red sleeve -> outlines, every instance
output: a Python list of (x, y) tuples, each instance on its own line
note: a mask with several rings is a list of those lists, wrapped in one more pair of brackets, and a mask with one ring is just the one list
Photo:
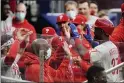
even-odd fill
[(56, 74), (55, 70), (48, 65), (45, 65), (44, 68), (44, 82), (50, 82), (48, 83), (53, 82), (54, 82), (54, 78), (56, 75)]
[(26, 51), (30, 52), (31, 50), (31, 46), (32, 42), (37, 38), (36, 34), (37, 35), (35, 30), (33, 26), (31, 24), (30, 27), (33, 32), (34, 33), (30, 35), (30, 39), (29, 44), (26, 49)]
[(65, 58), (64, 59), (59, 68), (58, 69), (59, 72), (56, 73), (58, 74), (62, 77), (59, 79), (62, 79), (62, 82), (68, 82), (73, 83), (74, 81), (74, 77), (72, 68), (72, 64), (70, 64), (70, 60)]
[(75, 44), (76, 46), (81, 44), (82, 46), (81, 40), (78, 38), (75, 39)]
[[(37, 82), (40, 82), (40, 65), (38, 64), (33, 64), (31, 65), (30, 65), (26, 68), (25, 75), (26, 80)], [(53, 77), (50, 75), (53, 74), (55, 77), (55, 73), (52, 73), (52, 72), (53, 70), (47, 65), (45, 65), (44, 68), (44, 72), (43, 76), (44, 74), (43, 78), (44, 82), (46, 82), (50, 83), (51, 82), (52, 83), (53, 81)]]
[(15, 59), (18, 51), (19, 45), (19, 41), (15, 40), (15, 41), (11, 46), (9, 50), (8, 54), (5, 59), (5, 62), (7, 65), (11, 65)]
[(19, 49), (19, 46), (20, 44), (18, 40), (15, 40), (13, 44), (11, 46), (8, 53), (8, 56), (10, 56), (14, 58), (15, 58)]
[(28, 66), (27, 65), (25, 72), (25, 79), (30, 81), (39, 82), (40, 80), (39, 76), (40, 74), (40, 65), (38, 64), (33, 64)]
[[(16, 57), (18, 51), (19, 45), (19, 41), (15, 40), (15, 41), (11, 46), (9, 50), (8, 54), (5, 59), (5, 64), (7, 65), (11, 65), (14, 61)], [(21, 68), (24, 68), (25, 67), (24, 63), (24, 59), (26, 58), (22, 57), (21, 57), (17, 64), (19, 64), (17, 65)]]
[(9, 56), (6, 56), (4, 61), (6, 65), (12, 65), (12, 63), (13, 63), (15, 59)]
[(81, 58), (84, 60), (90, 62), (90, 56), (89, 51)]
[(31, 34), (30, 39), (30, 43), (31, 43), (37, 38), (35, 29), (31, 24), (31, 28), (33, 32), (33, 34)]
[(36, 64), (40, 64), (40, 61), (38, 56), (34, 54), (29, 52), (26, 52), (22, 55), (25, 56), (21, 58), (25, 58), (24, 61), (25, 64), (27, 65)]
[(91, 68), (91, 64), (90, 64), (86, 61), (82, 60), (80, 63), (81, 66), (84, 71), (87, 72), (89, 68), (90, 66)]
[(59, 69), (67, 68), (69, 64), (69, 60), (64, 58), (60, 66), (59, 65)]
[(124, 26), (121, 24), (119, 24), (114, 30), (112, 34), (111, 34), (109, 38), (111, 41), (120, 42), (124, 42)]
[(50, 58), (49, 59), (48, 63), (52, 68), (57, 69), (58, 69), (58, 68), (62, 62), (64, 57), (62, 52), (64, 52), (62, 48), (61, 47), (55, 50), (57, 51), (53, 52), (52, 53), (52, 54)]

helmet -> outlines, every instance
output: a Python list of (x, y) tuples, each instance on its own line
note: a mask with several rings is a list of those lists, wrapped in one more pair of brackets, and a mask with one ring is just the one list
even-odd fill
[(54, 48), (58, 47), (61, 47), (62, 46), (64, 41), (65, 41), (64, 37), (60, 36), (56, 36), (58, 37), (54, 37), (52, 40), (51, 44), (53, 48), (56, 47)]
[(57, 23), (64, 22), (68, 22), (69, 21), (69, 17), (65, 14), (63, 14), (57, 17)]
[(75, 19), (72, 20), (72, 23), (80, 25), (78, 24), (85, 24), (87, 20), (87, 18), (83, 15), (77, 15)]
[(105, 31), (106, 34), (111, 35), (114, 29), (114, 26), (112, 22), (106, 19), (97, 19), (95, 23), (95, 26), (98, 26), (95, 28), (100, 28)]
[(56, 35), (56, 30), (55, 32), (54, 28), (50, 27), (46, 27), (42, 29), (42, 35), (46, 36), (50, 36), (48, 35), (52, 36)]
[(122, 3), (121, 6), (121, 11), (124, 12), (124, 3)]

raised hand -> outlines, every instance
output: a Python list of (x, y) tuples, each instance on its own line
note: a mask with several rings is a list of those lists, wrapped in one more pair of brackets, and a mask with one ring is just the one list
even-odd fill
[(69, 58), (73, 57), (70, 55), (72, 55), (70, 51), (69, 46), (66, 41), (64, 42), (63, 43), (63, 48)]
[(72, 59), (74, 64), (78, 64), (76, 65), (80, 66), (80, 63), (82, 60), (80, 56), (76, 57), (73, 57)]
[(30, 35), (34, 32), (32, 31), (28, 31), (30, 30), (23, 28), (21, 28), (17, 30), (16, 37), (19, 41), (29, 41), (29, 35)]
[(69, 39), (71, 38), (71, 37), (69, 29), (70, 28), (66, 26), (62, 29), (64, 30), (64, 34), (68, 40)]
[(25, 49), (27, 46), (29, 42), (29, 37), (33, 32), (34, 31), (30, 31), (27, 29), (21, 28), (17, 30), (16, 37), (20, 42), (20, 47), (18, 53), (22, 54), (25, 50)]

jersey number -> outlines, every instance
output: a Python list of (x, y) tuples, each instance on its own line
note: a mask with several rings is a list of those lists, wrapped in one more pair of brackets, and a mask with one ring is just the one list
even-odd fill
[[(111, 62), (111, 63), (113, 67), (119, 64), (118, 62), (118, 58), (113, 58)], [(119, 69), (118, 69), (114, 71), (111, 73), (114, 75), (119, 73)]]

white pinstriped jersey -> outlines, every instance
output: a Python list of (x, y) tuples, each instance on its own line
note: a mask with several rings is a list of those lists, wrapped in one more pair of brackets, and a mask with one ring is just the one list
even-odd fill
[[(110, 41), (108, 41), (96, 47), (92, 50), (91, 49), (90, 54), (91, 62), (93, 63), (97, 62), (95, 63), (100, 63), (101, 66), (105, 68), (105, 70), (107, 70), (117, 65), (121, 62), (120, 60), (118, 48)], [(109, 74), (107, 74), (108, 80), (110, 82), (118, 82), (123, 80), (122, 77), (122, 73), (121, 71), (120, 73), (121, 69), (118, 69)]]

